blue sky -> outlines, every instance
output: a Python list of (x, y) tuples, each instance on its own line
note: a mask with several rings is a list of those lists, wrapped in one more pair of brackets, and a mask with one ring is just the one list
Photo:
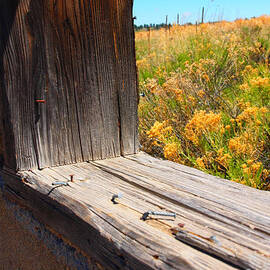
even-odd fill
[(211, 21), (223, 19), (228, 20), (233, 20), (237, 18), (249, 18), (253, 16), (259, 16), (265, 14), (270, 14), (270, 0), (134, 0), (134, 15), (138, 19), (134, 21), (136, 25), (165, 22), (166, 14), (171, 23), (176, 21), (177, 13), (180, 13), (181, 23), (192, 22), (196, 22), (201, 16), (201, 10), (203, 6), (205, 7), (206, 17), (206, 21)]

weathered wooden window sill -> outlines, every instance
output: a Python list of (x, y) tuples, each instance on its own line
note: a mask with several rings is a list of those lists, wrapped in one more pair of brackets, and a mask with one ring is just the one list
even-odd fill
[[(195, 169), (150, 157), (144, 153), (105, 160), (31, 171), (19, 172), (17, 176), (4, 172), (7, 195), (18, 203), (27, 207), (42, 223), (51, 228), (61, 237), (69, 242), (85, 255), (94, 258), (106, 269), (229, 269), (237, 268), (244, 269), (270, 269), (270, 193), (253, 189), (242, 185), (208, 175)], [(151, 218), (145, 221), (141, 220), (143, 213), (149, 210), (175, 212), (177, 218)], [(184, 224), (182, 239), (185, 243), (177, 240), (171, 229), (179, 224)], [(51, 184), (56, 181), (68, 181), (73, 173), (75, 181), (66, 186), (55, 187)], [(111, 201), (112, 195), (121, 192), (124, 198), (117, 199), (117, 205)]]

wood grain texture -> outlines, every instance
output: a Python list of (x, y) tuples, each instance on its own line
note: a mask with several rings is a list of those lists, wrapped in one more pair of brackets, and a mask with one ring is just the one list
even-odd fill
[[(103, 262), (106, 269), (259, 269), (270, 269), (270, 237), (269, 233), (270, 219), (270, 197), (269, 193), (257, 190), (235, 183), (208, 175), (197, 170), (166, 161), (153, 158), (143, 153), (130, 156), (77, 164), (24, 172), (19, 173), (20, 177), (24, 179), (23, 183), (11, 176), (4, 175), (6, 195), (10, 194), (33, 211), (43, 223), (53, 228), (65, 238), (97, 260)], [(149, 210), (156, 211), (176, 212), (176, 219), (165, 218), (161, 219), (153, 216), (145, 221), (141, 220), (142, 214)], [(74, 183), (69, 182), (69, 186), (53, 187), (52, 183), (56, 181), (66, 181), (70, 178), (69, 174), (74, 174)], [(123, 193), (123, 198), (119, 199), (117, 205), (111, 202), (112, 194)], [(183, 228), (178, 227), (179, 223), (184, 224)]]
[[(136, 153), (138, 148), (137, 133), (137, 85), (132, 10), (133, 0), (104, 0), (100, 1), (90, 0), (59, 0), (55, 1), (43, 0), (3, 0), (0, 4), (0, 54), (1, 108), (3, 120), (1, 124), (4, 130), (4, 145), (6, 153), (6, 166), (17, 169), (43, 168)], [(43, 99), (43, 103), (35, 101)]]
[[(113, 33), (115, 50), (117, 65), (117, 81), (120, 122), (120, 134), (122, 143), (121, 146), (121, 151), (123, 155), (128, 154), (137, 153), (139, 143), (137, 133), (138, 128), (137, 113), (138, 98), (137, 85), (137, 81), (134, 77), (134, 74), (137, 74), (136, 65), (129, 59), (131, 58), (135, 59), (135, 51), (134, 40), (135, 40), (134, 31), (130, 31), (134, 28), (134, 22), (132, 18), (132, 9), (133, 1), (119, 0), (111, 1), (110, 9), (112, 18), (111, 20), (113, 24)], [(120, 12), (116, 12), (115, 5), (119, 11)]]

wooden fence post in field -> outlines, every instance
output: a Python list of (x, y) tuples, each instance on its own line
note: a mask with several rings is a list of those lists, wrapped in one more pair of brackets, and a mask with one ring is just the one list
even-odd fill
[(204, 22), (204, 14), (205, 10), (203, 6), (202, 11), (201, 23), (203, 24)]
[(148, 32), (148, 54), (152, 53), (151, 52), (151, 28), (149, 25)]

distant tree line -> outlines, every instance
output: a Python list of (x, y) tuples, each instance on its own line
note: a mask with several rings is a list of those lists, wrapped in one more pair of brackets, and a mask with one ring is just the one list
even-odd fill
[[(166, 23), (154, 24), (147, 24), (139, 25), (134, 25), (135, 31), (139, 31), (144, 29), (148, 29), (150, 28), (154, 30), (158, 30), (162, 28), (166, 28), (167, 29), (171, 27), (172, 25), (171, 23), (167, 23), (168, 21), (168, 14), (166, 17)], [(202, 14), (201, 21), (197, 21), (195, 24), (197, 25), (204, 23), (205, 18), (205, 10), (203, 6), (202, 10)], [(180, 14), (177, 14), (177, 24), (180, 25), (180, 21)], [(189, 22), (186, 23), (181, 25), (193, 25), (193, 23)], [(213, 23), (214, 24), (220, 22), (218, 21), (207, 22), (209, 23)], [(138, 18), (134, 17), (132, 18), (135, 20)], [(255, 15), (254, 17), (250, 17), (252, 18), (256, 18)], [(248, 18), (245, 18), (245, 20), (248, 20)]]
[[(150, 28), (154, 30), (158, 30), (162, 28), (168, 28), (172, 27), (172, 25), (170, 22), (167, 26), (165, 23), (160, 23), (162, 24), (147, 24), (136, 26), (138, 25), (134, 25), (135, 31), (139, 31), (144, 29), (148, 29)], [(194, 25), (190, 22), (187, 22), (189, 23), (183, 24), (184, 25)]]
[[(145, 24), (137, 26), (138, 25), (134, 25), (135, 31), (139, 31), (144, 29), (148, 29), (150, 28), (154, 30), (157, 30), (163, 28), (168, 28), (172, 27), (172, 25), (170, 22), (167, 26), (166, 23), (162, 23), (160, 24)], [(187, 23), (180, 25), (196, 25), (196, 23), (187, 22)], [(208, 23), (213, 24), (221, 22), (219, 21), (212, 21), (208, 22)], [(245, 20), (249, 20), (249, 18), (242, 18)], [(252, 19), (257, 18), (254, 16), (250, 18)], [(199, 25), (203, 22), (199, 22), (198, 25)]]
[(167, 25), (164, 23), (160, 23), (162, 24), (147, 24), (136, 26), (138, 25), (133, 26), (135, 27), (135, 31), (138, 31), (144, 29), (149, 29), (149, 28), (157, 30), (163, 28), (170, 27), (173, 25), (169, 24)]

